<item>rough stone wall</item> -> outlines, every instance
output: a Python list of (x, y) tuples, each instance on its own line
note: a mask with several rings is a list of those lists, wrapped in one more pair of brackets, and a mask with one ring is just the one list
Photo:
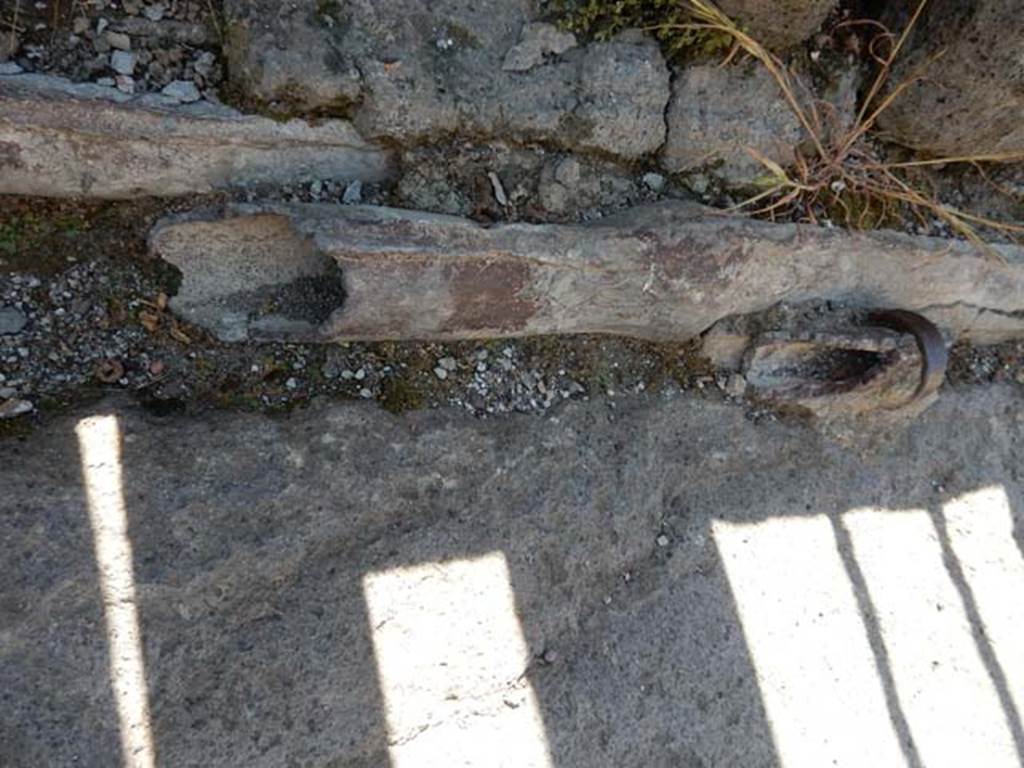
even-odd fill
[[(932, 154), (952, 156), (970, 154), (1024, 151), (1024, 59), (1020, 50), (1024, 34), (1024, 9), (1017, 0), (936, 0), (928, 4), (894, 70), (891, 81), (893, 86), (918, 73), (924, 77), (904, 91), (880, 119), (880, 125), (895, 141)], [(905, 23), (906, 14), (891, 14), (893, 24)]]
[(820, 29), (827, 16), (837, 5), (837, 0), (719, 0), (718, 5), (722, 11), (739, 22), (758, 40), (769, 47), (779, 49), (790, 47), (804, 41)]
[(669, 97), (669, 73), (657, 44), (642, 35), (581, 47), (568, 35), (558, 38), (550, 25), (531, 24), (531, 3), (490, 0), (468, 7), (453, 2), (429, 3), (419, 0), (345, 6), (327, 14), (314, 0), (291, 4), (285, 9), (239, 0), (226, 4), (229, 18), (228, 55), (232, 82), (258, 102), (280, 102), (300, 110), (349, 114), (365, 137), (411, 144), (453, 135), (521, 141), (540, 141), (568, 148), (577, 147), (633, 160), (658, 149), (665, 137), (664, 110)]

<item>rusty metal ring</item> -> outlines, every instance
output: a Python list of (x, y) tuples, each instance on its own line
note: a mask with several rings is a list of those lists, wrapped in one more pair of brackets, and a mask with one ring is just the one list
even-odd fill
[(942, 334), (934, 324), (922, 315), (906, 310), (883, 310), (870, 313), (868, 319), (872, 324), (914, 336), (922, 357), (922, 369), (920, 382), (909, 402), (914, 402), (930, 395), (938, 390), (944, 381), (949, 360), (949, 354)]

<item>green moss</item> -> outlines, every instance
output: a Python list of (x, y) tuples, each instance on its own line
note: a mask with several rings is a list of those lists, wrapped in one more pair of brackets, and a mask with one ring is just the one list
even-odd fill
[(316, 4), (315, 17), (316, 22), (325, 26), (332, 27), (343, 20), (343, 8), (340, 0), (317, 0)]
[(31, 398), (36, 407), (34, 412), (12, 419), (0, 420), (0, 442), (7, 440), (22, 440), (31, 436), (37, 428), (44, 426), (72, 410), (100, 401), (107, 393), (105, 388), (94, 384), (86, 384), (59, 394), (43, 395)]
[(0, 257), (9, 269), (47, 274), (59, 271), (66, 266), (67, 244), (79, 237), (90, 229), (90, 224), (82, 214), (55, 211), (50, 215), (45, 211), (37, 213), (13, 205), (10, 213), (0, 213)]
[(409, 411), (423, 409), (425, 402), (424, 394), (407, 377), (387, 379), (383, 384), (379, 400), (380, 406), (392, 414), (399, 414)]
[(11, 256), (15, 255), (18, 251), (21, 234), (18, 227), (13, 224), (0, 225), (0, 254)]
[(0, 442), (7, 440), (20, 439), (24, 439), (31, 435), (35, 426), (35, 423), (30, 416), (24, 416), (13, 419), (0, 420)]
[(555, 8), (562, 27), (586, 38), (608, 40), (626, 29), (637, 28), (649, 29), (660, 42), (667, 59), (676, 59), (697, 56), (709, 57), (724, 54), (733, 44), (732, 36), (722, 31), (685, 29), (678, 26), (693, 23), (693, 18), (683, 0), (556, 0)]

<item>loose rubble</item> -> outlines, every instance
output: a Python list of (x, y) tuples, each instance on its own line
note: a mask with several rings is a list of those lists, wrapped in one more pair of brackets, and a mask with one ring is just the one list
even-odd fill
[[(167, 298), (178, 290), (178, 277), (144, 256), (150, 223), (190, 205), (186, 203), (119, 203), (109, 209), (82, 209), (69, 202), (16, 201), (0, 212), (0, 307), (15, 309), (27, 321), (14, 335), (0, 335), (0, 401), (23, 400), (35, 405), (33, 420), (107, 392), (127, 392), (159, 412), (216, 407), (271, 410), (307, 405), (321, 397), (377, 400), (383, 407), (396, 412), (449, 405), (483, 416), (542, 412), (565, 401), (588, 398), (592, 393), (650, 392), (666, 386), (696, 387), (708, 396), (720, 397), (713, 378), (689, 345), (647, 345), (625, 340), (594, 338), (537, 339), (457, 344), (364, 344), (226, 343), (170, 314)], [(19, 221), (17, 252), (4, 248)], [(120, 366), (119, 376), (110, 377), (111, 361)], [(42, 217), (30, 227), (29, 210)], [(439, 380), (433, 369), (445, 370), (446, 380)]]

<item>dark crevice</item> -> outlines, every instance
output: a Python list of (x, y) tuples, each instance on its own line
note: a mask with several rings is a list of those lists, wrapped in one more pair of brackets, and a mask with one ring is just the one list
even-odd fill
[(836, 548), (853, 592), (871, 651), (877, 675), (880, 682), (891, 722), (908, 768), (925, 768), (912, 734), (898, 694), (891, 659), (884, 641), (876, 607), (873, 602), (864, 574), (854, 554), (852, 537), (838, 514), (832, 513), (829, 517), (835, 540)]
[(942, 551), (943, 563), (959, 597), (970, 627), (970, 631), (980, 658), (996, 693), (1019, 759), (1024, 763), (1024, 724), (1011, 694), (1009, 680), (995, 653), (993, 646), (985, 631), (985, 626), (976, 599), (959, 560), (954, 552), (945, 517), (940, 509), (931, 506), (929, 514)]

